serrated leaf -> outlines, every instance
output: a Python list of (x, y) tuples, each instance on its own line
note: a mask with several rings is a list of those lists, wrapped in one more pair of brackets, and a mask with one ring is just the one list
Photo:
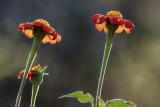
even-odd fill
[(100, 97), (99, 100), (99, 107), (105, 107), (105, 103)]
[(106, 106), (107, 107), (136, 107), (135, 104), (131, 103), (133, 102), (122, 100), (124, 99), (115, 99), (107, 101)]
[(94, 100), (91, 94), (88, 93), (84, 95), (82, 91), (78, 91), (67, 95), (63, 95), (63, 96), (59, 98), (70, 97), (76, 98), (80, 101), (78, 102), (85, 103), (89, 103), (87, 102), (91, 103), (92, 107), (94, 107)]

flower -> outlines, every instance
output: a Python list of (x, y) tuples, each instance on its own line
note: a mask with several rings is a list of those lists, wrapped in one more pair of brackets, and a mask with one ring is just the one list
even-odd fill
[[(31, 81), (31, 77), (37, 70), (38, 72), (39, 67), (40, 69), (40, 64), (38, 64), (38, 65), (33, 67), (29, 72), (27, 77), (26, 80), (27, 82), (30, 78)], [(20, 79), (20, 76), (21, 78), (24, 74), (25, 70), (22, 70), (18, 75), (18, 79)]]
[(107, 12), (106, 16), (101, 14), (95, 14), (92, 19), (93, 22), (96, 23), (95, 27), (98, 31), (102, 31), (104, 28), (104, 32), (107, 33), (108, 33), (108, 26), (109, 24), (114, 25), (118, 25), (116, 30), (115, 33), (121, 33), (124, 29), (128, 35), (129, 34), (130, 34), (135, 27), (134, 26), (132, 22), (128, 20), (122, 19), (123, 18), (122, 14), (118, 11), (109, 11), (111, 12)]
[(56, 33), (54, 28), (50, 27), (50, 25), (46, 20), (42, 19), (38, 19), (34, 21), (30, 23), (31, 22), (28, 22), (20, 24), (17, 30), (19, 31), (19, 30), (23, 31), (21, 32), (24, 33), (27, 37), (31, 39), (34, 35), (35, 37), (37, 33), (37, 36), (40, 32), (43, 36), (42, 42), (43, 44), (47, 43), (54, 44), (57, 42), (60, 42), (61, 40), (61, 36), (57, 33)]

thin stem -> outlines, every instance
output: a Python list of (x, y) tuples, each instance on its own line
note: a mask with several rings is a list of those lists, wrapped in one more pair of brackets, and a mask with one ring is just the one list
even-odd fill
[(37, 95), (39, 88), (39, 84), (33, 84), (32, 87), (32, 93), (31, 102), (31, 106), (29, 107), (35, 107), (35, 103)]
[(41, 39), (39, 38), (34, 37), (34, 39), (33, 43), (32, 48), (29, 55), (25, 69), (25, 72), (22, 80), (21, 83), (17, 97), (15, 107), (19, 107), (20, 105), (21, 98), (25, 83), (28, 73), (31, 68), (33, 62), (36, 56), (37, 51), (41, 43)]
[(112, 43), (114, 35), (114, 30), (109, 30), (108, 35), (108, 37), (106, 41), (104, 52), (102, 64), (101, 69), (99, 80), (97, 89), (96, 102), (96, 107), (99, 107), (99, 98), (101, 97), (101, 93), (104, 77), (105, 73), (108, 60), (110, 52), (112, 47)]

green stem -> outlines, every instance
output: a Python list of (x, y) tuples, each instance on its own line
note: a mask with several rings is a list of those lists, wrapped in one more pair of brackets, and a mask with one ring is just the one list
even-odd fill
[(39, 84), (34, 84), (33, 82), (32, 89), (32, 93), (31, 102), (31, 106), (29, 107), (35, 107), (35, 103), (37, 95), (39, 88)]
[(20, 106), (20, 102), (22, 94), (26, 79), (28, 75), (28, 73), (31, 68), (33, 62), (36, 56), (37, 51), (41, 43), (41, 41), (42, 39), (35, 37), (34, 38), (34, 39), (31, 51), (30, 52), (27, 62), (24, 75), (22, 80), (21, 83), (17, 97), (15, 107), (19, 107)]
[(96, 102), (96, 107), (99, 107), (99, 98), (101, 97), (101, 93), (104, 77), (105, 73), (108, 60), (110, 52), (112, 47), (112, 43), (114, 35), (114, 33), (115, 31), (110, 29), (108, 33), (108, 37), (106, 41), (104, 52), (102, 64), (101, 69), (99, 80), (97, 89)]

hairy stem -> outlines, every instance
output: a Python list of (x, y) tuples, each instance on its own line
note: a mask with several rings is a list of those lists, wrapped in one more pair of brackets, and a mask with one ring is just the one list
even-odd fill
[(25, 72), (22, 80), (21, 83), (17, 97), (15, 107), (19, 107), (20, 105), (21, 98), (25, 83), (26, 79), (28, 75), (28, 73), (31, 68), (33, 62), (36, 56), (37, 51), (41, 43), (41, 39), (36, 37), (34, 37), (34, 39), (33, 43), (32, 48), (29, 55), (25, 69)]
[(33, 84), (32, 87), (32, 92), (31, 103), (30, 107), (35, 107), (35, 103), (37, 95), (39, 88), (39, 84)]
[(108, 39), (107, 37), (106, 42), (104, 52), (102, 64), (101, 69), (99, 80), (97, 90), (96, 101), (96, 105), (95, 103), (96, 107), (99, 107), (99, 99), (101, 96), (102, 87), (104, 79), (104, 77), (105, 73), (108, 60), (110, 52), (112, 47), (112, 43), (114, 35), (114, 30), (109, 30), (108, 35)]

